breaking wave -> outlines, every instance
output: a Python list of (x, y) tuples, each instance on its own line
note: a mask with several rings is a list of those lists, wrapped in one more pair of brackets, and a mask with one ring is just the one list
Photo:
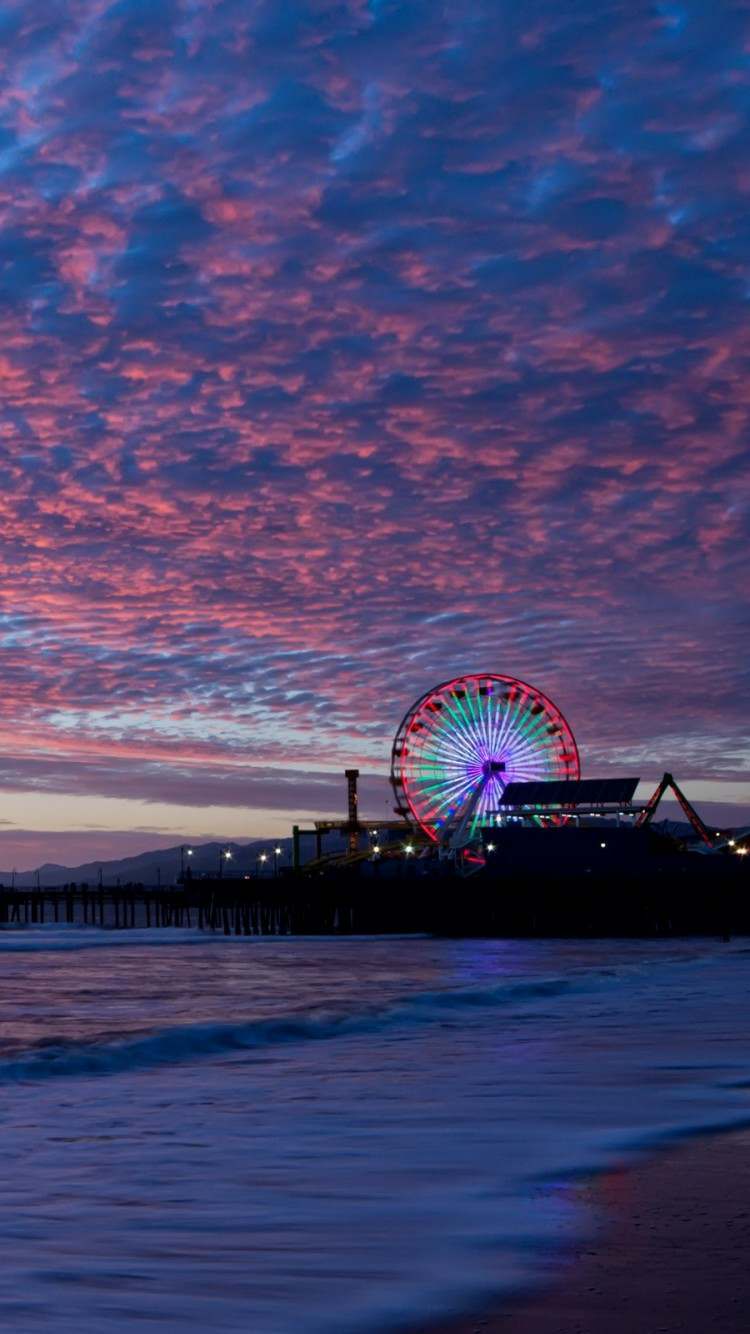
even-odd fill
[(448, 1022), (457, 1011), (513, 1005), (564, 996), (574, 985), (565, 978), (422, 994), (406, 997), (393, 1004), (356, 1012), (337, 1013), (330, 1011), (290, 1014), (236, 1023), (173, 1025), (127, 1039), (66, 1042), (44, 1042), (0, 1061), (0, 1085), (59, 1077), (103, 1075), (203, 1060), (286, 1045), (334, 1040), (359, 1035), (376, 1034), (398, 1026), (410, 1027)]

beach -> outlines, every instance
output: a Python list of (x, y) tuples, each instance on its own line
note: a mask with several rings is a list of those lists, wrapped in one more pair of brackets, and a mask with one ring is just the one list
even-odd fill
[(734, 1334), (746, 1334), (750, 1326), (750, 1133), (749, 1129), (729, 1134), (688, 1140), (632, 1167), (619, 1168), (586, 1178), (578, 1187), (581, 1202), (594, 1224), (593, 1233), (575, 1248), (560, 1255), (551, 1263), (547, 1283), (532, 1294), (499, 1302), (494, 1309), (473, 1312), (453, 1323), (414, 1326), (414, 1334), (605, 1334)]

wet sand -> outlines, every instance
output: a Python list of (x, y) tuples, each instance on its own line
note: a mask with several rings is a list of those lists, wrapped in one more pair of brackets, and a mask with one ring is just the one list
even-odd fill
[(750, 1334), (750, 1129), (721, 1136), (692, 1140), (640, 1164), (584, 1180), (579, 1187), (583, 1204), (592, 1210), (594, 1231), (571, 1252), (553, 1261), (548, 1284), (533, 1295), (498, 1302), (491, 1310), (473, 1312), (451, 1322), (413, 1326), (416, 1334)]

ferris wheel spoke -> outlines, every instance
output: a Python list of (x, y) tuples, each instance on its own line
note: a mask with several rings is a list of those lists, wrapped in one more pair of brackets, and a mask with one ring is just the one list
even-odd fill
[(472, 766), (478, 762), (476, 750), (468, 742), (454, 738), (446, 738), (442, 745), (434, 749), (430, 754), (431, 761), (439, 766), (448, 764), (465, 769)]
[(497, 757), (502, 749), (502, 737), (507, 724), (507, 711), (500, 703), (493, 712), (488, 714), (490, 731), (490, 752), (492, 757)]
[(494, 758), (493, 733), (493, 712), (490, 703), (492, 696), (488, 695), (486, 698), (486, 705), (481, 715), (481, 727), (484, 744), (486, 751), (486, 758), (489, 760)]
[(465, 757), (472, 757), (475, 753), (475, 745), (470, 733), (464, 730), (453, 732), (446, 729), (439, 737), (436, 749), (443, 752), (447, 751), (463, 755)]
[(472, 774), (468, 775), (465, 771), (461, 772), (446, 772), (442, 776), (431, 778), (428, 782), (422, 781), (421, 786), (426, 793), (444, 795), (458, 793), (474, 786), (477, 780), (476, 776)]
[(526, 727), (526, 734), (524, 734), (524, 742), (529, 746), (537, 747), (542, 746), (546, 751), (550, 746), (550, 735), (548, 735), (547, 728), (551, 726), (546, 714), (541, 714), (535, 719), (531, 719), (531, 726)]
[(468, 784), (465, 776), (451, 776), (441, 780), (427, 783), (420, 783), (419, 787), (426, 799), (443, 799), (446, 795), (455, 793), (464, 790)]
[(481, 742), (482, 731), (481, 718), (481, 707), (479, 701), (480, 697), (475, 697), (473, 690), (469, 689), (466, 695), (467, 712), (470, 720), (470, 730), (475, 742)]
[(494, 758), (492, 743), (492, 729), (491, 722), (492, 710), (491, 706), (492, 694), (479, 695), (476, 702), (477, 722), (477, 740), (482, 752), (483, 760), (488, 761)]
[(545, 756), (537, 755), (528, 748), (519, 749), (515, 753), (510, 765), (510, 769), (514, 778), (518, 779), (522, 773), (527, 773), (531, 776), (537, 774), (541, 775), (550, 770), (550, 765)]
[(512, 749), (513, 758), (517, 760), (522, 756), (529, 754), (537, 754), (539, 751), (539, 747), (535, 745), (533, 737), (528, 737), (520, 732), (513, 738)]
[(539, 738), (545, 725), (544, 715), (537, 719), (533, 718), (527, 710), (523, 714), (519, 712), (515, 730), (516, 744), (519, 748), (529, 746), (533, 747), (537, 746)]
[(468, 708), (472, 718), (471, 737), (472, 747), (483, 763), (493, 757), (491, 717), (490, 701), (492, 697), (489, 693), (485, 696), (480, 693), (476, 697), (470, 689), (466, 697)]
[(437, 782), (455, 779), (465, 780), (469, 775), (478, 770), (478, 766), (473, 762), (467, 763), (465, 759), (461, 758), (446, 757), (444, 761), (438, 763), (432, 762), (416, 766), (414, 772), (426, 781)]
[[(446, 708), (450, 717), (453, 721), (455, 730), (453, 735), (461, 739), (466, 748), (473, 753), (475, 746), (475, 738), (468, 718), (462, 706), (461, 699), (456, 699), (456, 709), (451, 704), (446, 702)], [(445, 731), (449, 733), (449, 728)]]
[(503, 715), (499, 739), (499, 744), (501, 748), (506, 746), (516, 729), (519, 720), (521, 708), (524, 696), (519, 693), (516, 698), (508, 700), (508, 706)]
[(475, 757), (468, 749), (450, 748), (444, 747), (442, 751), (437, 748), (422, 751), (420, 755), (414, 759), (414, 768), (426, 772), (437, 774), (451, 768), (457, 772), (463, 772), (475, 762)]
[(422, 791), (420, 795), (424, 809), (429, 813), (433, 812), (438, 815), (446, 815), (451, 808), (459, 804), (466, 794), (466, 786), (461, 784), (455, 784), (442, 786), (432, 791)]
[(512, 755), (512, 762), (516, 766), (529, 756), (534, 756), (535, 761), (543, 765), (548, 763), (548, 746), (546, 737), (543, 732), (544, 720), (529, 719), (527, 715), (518, 719), (512, 735), (508, 737), (507, 743)]

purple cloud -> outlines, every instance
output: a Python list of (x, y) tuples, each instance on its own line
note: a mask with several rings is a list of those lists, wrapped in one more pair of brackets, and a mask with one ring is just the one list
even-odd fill
[(536, 682), (565, 710), (580, 743), (585, 771), (618, 770), (635, 752), (645, 776), (666, 766), (693, 780), (747, 781), (748, 320), (747, 126), (750, 89), (747, 6), (625, 4), (509, 7), (348, 2), (345, 6), (72, 0), (56, 8), (15, 0), (2, 18), (8, 53), (0, 80), (0, 488), (6, 789), (80, 791), (82, 770), (97, 791), (129, 797), (155, 783), (192, 810), (228, 786), (256, 805), (256, 777), (235, 778), (243, 762), (254, 764), (280, 810), (328, 806), (316, 776), (354, 762), (373, 775), (386, 771), (392, 733), (409, 701), (446, 676), (484, 667)]

